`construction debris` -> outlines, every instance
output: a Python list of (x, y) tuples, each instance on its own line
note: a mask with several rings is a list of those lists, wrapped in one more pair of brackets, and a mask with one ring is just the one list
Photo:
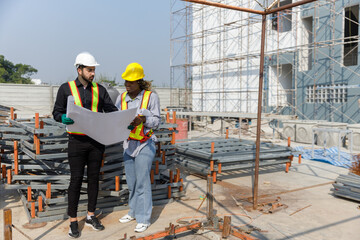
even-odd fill
[[(70, 179), (70, 171), (67, 156), (68, 138), (64, 125), (47, 118), (40, 118), (37, 113), (34, 119), (9, 119), (9, 125), (0, 125), (1, 143), (1, 149), (2, 179), (5, 184), (5, 189), (15, 189), (19, 192), (30, 223), (37, 223), (63, 219), (67, 219), (67, 191)], [(157, 153), (151, 171), (151, 177), (153, 200), (154, 205), (159, 205), (171, 202), (174, 198), (178, 198), (184, 195), (180, 170), (175, 168), (175, 146), (170, 142), (174, 142), (175, 124), (166, 123), (160, 125), (155, 133), (159, 141), (157, 145)], [(123, 162), (123, 152), (122, 143), (106, 146), (101, 168), (98, 203), (98, 212), (110, 212), (127, 209), (128, 193)], [(78, 216), (86, 216), (87, 204), (87, 175), (85, 170), (78, 209)]]
[(308, 205), (295, 211), (288, 216), (291, 216), (307, 208), (313, 206), (311, 205), (312, 204)]

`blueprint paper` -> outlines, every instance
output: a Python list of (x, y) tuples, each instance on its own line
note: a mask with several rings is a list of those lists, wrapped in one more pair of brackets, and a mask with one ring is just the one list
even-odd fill
[(94, 112), (82, 107), (75, 105), (73, 96), (69, 96), (67, 104), (67, 117), (71, 118), (75, 123), (71, 125), (67, 125), (67, 130), (71, 132), (81, 132), (87, 135), (97, 141), (105, 145), (110, 145), (122, 141), (126, 140), (129, 136), (130, 130), (127, 128), (136, 116), (137, 108), (134, 108), (126, 110), (107, 113)]

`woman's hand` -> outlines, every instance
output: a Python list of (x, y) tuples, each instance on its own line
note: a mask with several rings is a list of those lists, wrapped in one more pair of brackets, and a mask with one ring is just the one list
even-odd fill
[(133, 126), (137, 126), (141, 124), (141, 123), (145, 123), (146, 121), (146, 117), (144, 116), (136, 116), (133, 121), (132, 121), (130, 125)]

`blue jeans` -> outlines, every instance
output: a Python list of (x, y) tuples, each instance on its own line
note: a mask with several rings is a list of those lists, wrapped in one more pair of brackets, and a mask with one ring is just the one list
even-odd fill
[(150, 138), (148, 143), (140, 152), (136, 157), (132, 157), (125, 153), (124, 154), (124, 162), (126, 178), (127, 183), (129, 191), (129, 205), (130, 209), (128, 213), (131, 216), (136, 218), (137, 223), (150, 224), (150, 220), (152, 211), (152, 195), (150, 174), (152, 163), (154, 159), (156, 151), (155, 144)]

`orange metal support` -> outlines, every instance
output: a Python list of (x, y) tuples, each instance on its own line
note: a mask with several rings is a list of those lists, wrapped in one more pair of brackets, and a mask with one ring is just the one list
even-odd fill
[(229, 135), (229, 130), (230, 129), (226, 128), (226, 139), (228, 139)]
[(165, 157), (165, 151), (162, 151), (162, 165), (165, 165), (166, 164)]
[(179, 187), (179, 191), (182, 192), (183, 190), (183, 180), (184, 179), (180, 178), (181, 186)]
[(120, 177), (119, 176), (115, 176), (115, 191), (119, 191), (120, 189)]
[(288, 137), (288, 146), (289, 148), (291, 144), (289, 143), (291, 143), (291, 139), (292, 138)]
[(17, 114), (15, 112), (14, 114), (14, 120), (18, 119), (17, 118)]
[(155, 165), (155, 174), (158, 175), (159, 173), (159, 162), (160, 161), (156, 160)]
[(180, 170), (178, 167), (176, 170), (177, 173), (176, 174), (175, 182), (179, 182), (180, 180)]
[[(44, 129), (44, 123), (41, 119), (40, 124), (40, 129)], [(43, 137), (44, 135), (45, 134), (40, 134), (40, 137)]]
[(11, 184), (12, 180), (12, 175), (11, 171), (13, 171), (11, 169), (7, 169), (7, 184)]
[(214, 170), (212, 173), (213, 182), (216, 183), (217, 179), (217, 174)]
[(35, 202), (31, 202), (31, 217), (34, 218), (35, 218)]
[(212, 160), (210, 160), (210, 171), (214, 171), (214, 161)]
[(168, 185), (168, 199), (170, 199), (172, 194), (171, 193), (171, 185)]
[(34, 135), (34, 139), (35, 151), (38, 156), (40, 153), (40, 140), (36, 134)]
[(221, 169), (222, 165), (221, 163), (218, 163), (218, 173), (221, 173)]
[(154, 182), (154, 170), (151, 170), (150, 176), (151, 180), (151, 184), (155, 183)]
[(47, 189), (46, 194), (46, 198), (50, 199), (51, 197), (51, 183), (47, 183)]
[(171, 144), (173, 144), (174, 145), (176, 141), (175, 136), (175, 132), (172, 132), (172, 137)]
[(173, 146), (175, 143), (175, 132), (172, 132), (172, 136), (171, 143)]
[(6, 165), (2, 165), (2, 177), (4, 180), (7, 176), (6, 175)]
[(170, 123), (170, 114), (168, 111), (166, 114), (166, 123)]
[(211, 144), (211, 153), (214, 153), (214, 147), (215, 143), (213, 141)]
[(14, 109), (12, 106), (10, 109), (10, 116), (11, 120), (14, 120)]
[(156, 155), (159, 157), (161, 156), (161, 142), (158, 142), (156, 143), (157, 149)]
[[(103, 156), (101, 164), (101, 168), (104, 166), (105, 154), (103, 154)], [(100, 175), (103, 175), (104, 173), (105, 172), (100, 172)]]
[(39, 113), (35, 113), (35, 128), (38, 129), (40, 125), (39, 120)]
[(301, 154), (299, 154), (298, 159), (298, 163), (301, 164)]
[(173, 181), (173, 172), (174, 171), (170, 170), (169, 175), (169, 180), (171, 184)]
[(15, 173), (13, 174), (18, 175), (19, 168), (18, 163), (18, 142), (16, 141), (14, 141), (14, 169), (15, 167), (14, 172)]
[(43, 211), (43, 207), (42, 196), (39, 196), (38, 199), (38, 208), (39, 212), (42, 212)]
[(30, 202), (32, 201), (32, 191), (30, 186), (28, 186), (27, 189), (27, 201)]
[(173, 118), (172, 121), (173, 119), (173, 124), (176, 124), (176, 111), (173, 111)]
[(286, 168), (285, 172), (288, 173), (290, 165), (290, 162), (289, 162), (287, 163), (286, 164)]
[(6, 207), (3, 211), (4, 219), (4, 236), (4, 240), (12, 240), (12, 213), (11, 209), (7, 208)]

